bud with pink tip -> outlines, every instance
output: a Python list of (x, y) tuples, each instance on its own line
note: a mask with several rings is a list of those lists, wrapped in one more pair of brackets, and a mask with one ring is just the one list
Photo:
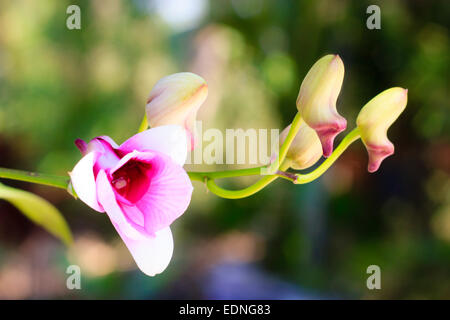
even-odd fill
[(394, 146), (387, 137), (387, 130), (399, 116), (405, 108), (407, 103), (407, 90), (399, 87), (394, 87), (380, 93), (367, 103), (361, 110), (356, 120), (361, 136), (362, 140), (369, 154), (368, 172), (373, 172), (377, 171), (381, 163), (385, 158), (394, 153)]
[(336, 135), (346, 129), (346, 120), (336, 112), (336, 103), (342, 84), (344, 76), (344, 66), (342, 61), (338, 55), (326, 55), (317, 61), (308, 72), (301, 85), (297, 101), (297, 108), (306, 123), (317, 132), (321, 142), (324, 156), (326, 157), (330, 156), (333, 150), (333, 142)]

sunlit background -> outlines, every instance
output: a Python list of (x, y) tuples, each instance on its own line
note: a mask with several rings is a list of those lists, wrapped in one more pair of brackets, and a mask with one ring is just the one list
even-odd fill
[[(192, 71), (205, 78), (209, 86), (209, 97), (198, 113), (205, 127), (284, 129), (296, 113), (295, 101), (301, 81), (312, 64), (324, 54), (338, 53), (347, 69), (337, 108), (352, 129), (359, 109), (377, 93), (394, 85), (410, 89), (407, 109), (388, 132), (397, 152), (384, 161), (378, 173), (367, 173), (367, 154), (361, 143), (355, 143), (321, 179), (308, 185), (295, 186), (283, 180), (277, 181), (258, 194), (244, 200), (225, 200), (208, 193), (202, 183), (196, 183), (192, 202), (187, 212), (173, 224), (175, 247), (172, 262), (164, 273), (151, 279), (140, 272), (106, 216), (94, 211), (61, 190), (4, 180), (6, 184), (32, 191), (51, 201), (63, 212), (75, 236), (75, 244), (69, 249), (45, 231), (30, 222), (9, 203), (0, 200), (0, 298), (207, 298), (264, 298), (281, 299), (362, 298), (366, 299), (405, 298), (450, 298), (450, 136), (449, 103), (450, 45), (449, 41), (450, 1), (360, 1), (192, 0), (76, 1), (81, 9), (81, 30), (68, 30), (66, 9), (73, 1), (0, 1), (0, 166), (65, 175), (81, 157), (73, 142), (77, 138), (89, 139), (99, 135), (108, 135), (120, 143), (135, 133), (142, 118), (148, 93), (159, 78), (175, 72)], [(79, 265), (82, 273), (81, 290), (67, 290), (65, 269), (72, 264)], [(374, 264), (381, 267), (382, 290), (367, 290), (367, 266)], [(381, 9), (381, 30), (368, 30), (366, 7), (377, 3)], [(242, 179), (220, 183), (231, 188), (243, 187), (252, 180)], [(190, 168), (214, 170), (213, 165)]]

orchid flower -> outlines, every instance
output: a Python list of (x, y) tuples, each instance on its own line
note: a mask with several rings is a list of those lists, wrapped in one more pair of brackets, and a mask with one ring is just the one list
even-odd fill
[[(394, 147), (387, 137), (387, 130), (403, 111), (407, 103), (407, 90), (397, 87), (386, 90), (369, 101), (361, 110), (356, 121), (357, 127), (350, 131), (333, 151), (333, 146), (336, 135), (345, 130), (347, 121), (337, 113), (336, 102), (344, 79), (344, 64), (338, 55), (327, 55), (318, 60), (309, 71), (302, 83), (296, 103), (298, 111), (290, 125), (283, 130), (279, 140), (281, 147), (276, 159), (266, 166), (222, 171), (186, 172), (183, 168), (188, 152), (195, 147), (195, 122), (198, 109), (207, 98), (208, 88), (204, 79), (192, 73), (185, 72), (167, 76), (158, 81), (151, 91), (147, 101), (146, 112), (138, 133), (119, 146), (108, 136), (99, 136), (87, 143), (79, 139), (75, 142), (83, 156), (69, 174), (71, 178), (5, 168), (0, 168), (0, 178), (26, 181), (65, 189), (98, 212), (106, 212), (111, 222), (129, 250), (139, 268), (148, 275), (153, 276), (165, 270), (171, 260), (173, 249), (173, 241), (170, 225), (185, 212), (190, 202), (193, 188), (190, 180), (204, 183), (209, 191), (223, 198), (238, 199), (253, 195), (280, 177), (297, 184), (305, 184), (319, 179), (353, 142), (361, 138), (369, 154), (369, 171), (374, 173), (378, 169), (382, 160), (394, 152)], [(56, 211), (35, 198), (0, 184), (0, 198), (11, 202), (55, 234), (70, 244), (70, 232)], [(218, 186), (214, 180), (243, 176), (261, 176), (254, 184), (239, 190), (229, 190)], [(43, 218), (34, 214), (29, 208), (37, 204), (51, 213)], [(287, 170), (291, 168), (298, 170), (309, 168), (318, 162), (322, 154), (327, 158), (310, 172), (297, 173)], [(149, 123), (152, 129), (147, 130)]]
[(170, 225), (173, 221), (183, 214), (189, 205), (193, 188), (190, 180), (183, 167), (187, 154), (187, 140), (185, 130), (179, 126), (172, 125), (153, 128), (135, 135), (119, 146), (110, 138), (106, 136), (96, 137), (88, 143), (77, 139), (76, 144), (84, 156), (76, 165), (70, 174), (72, 186), (79, 198), (97, 212), (106, 212), (113, 225), (131, 253), (138, 267), (148, 275), (153, 276), (165, 270), (171, 259), (173, 250), (173, 242)]

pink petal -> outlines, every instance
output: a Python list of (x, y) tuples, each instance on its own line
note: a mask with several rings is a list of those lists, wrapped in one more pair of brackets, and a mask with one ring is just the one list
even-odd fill
[(384, 145), (368, 145), (366, 146), (368, 151), (369, 157), (368, 170), (371, 174), (372, 173), (378, 170), (383, 160), (394, 153), (394, 145), (390, 142)]
[(147, 163), (150, 163), (151, 160), (158, 155), (158, 154), (157, 150), (156, 152), (148, 150), (148, 152), (143, 151), (133, 150), (125, 155), (116, 163), (114, 167), (112, 167), (110, 173), (113, 174), (120, 169), (125, 165), (131, 160), (135, 160)]
[(84, 140), (80, 139), (76, 139), (75, 142), (75, 144), (82, 154), (83, 156), (87, 154), (87, 144)]
[(186, 172), (179, 166), (168, 161), (162, 161), (159, 159), (151, 163), (155, 171), (148, 191), (136, 205), (144, 214), (145, 228), (150, 233), (160, 230), (168, 226), (175, 220), (185, 212), (190, 202), (193, 189), (191, 182)]
[(93, 139), (88, 143), (87, 148), (87, 152), (96, 151), (101, 155), (97, 159), (94, 168), (94, 172), (95, 176), (101, 169), (109, 169), (116, 165), (119, 160), (119, 157), (115, 150), (114, 146), (118, 145), (110, 138), (105, 136), (103, 137), (97, 137)]
[(156, 157), (156, 152), (145, 152), (133, 151), (133, 152), (126, 154), (110, 171), (111, 180), (119, 200), (127, 205), (134, 205), (148, 190), (153, 175), (152, 164), (151, 166), (152, 159)]
[(333, 151), (333, 146), (335, 137), (341, 132), (345, 130), (347, 124), (346, 119), (338, 115), (337, 115), (335, 120), (333, 122), (316, 126), (312, 128), (315, 129), (320, 139), (322, 145), (323, 153), (324, 157), (329, 157)]
[(98, 136), (97, 139), (101, 139), (107, 142), (112, 148), (116, 149), (120, 148), (119, 147), (115, 141), (111, 138), (108, 136)]
[(96, 185), (93, 168), (97, 158), (99, 157), (99, 153), (94, 151), (89, 153), (82, 158), (76, 165), (73, 170), (69, 173), (71, 180), (72, 185), (78, 197), (89, 206), (95, 210), (100, 212), (104, 212), (103, 207), (99, 203), (97, 197)]
[(134, 238), (139, 239), (143, 236), (142, 230), (138, 230), (134, 224), (127, 219), (125, 213), (121, 207), (118, 203), (116, 199), (115, 193), (108, 179), (107, 175), (104, 170), (100, 170), (98, 174), (96, 182), (97, 184), (97, 195), (99, 203), (103, 206), (111, 221), (121, 227), (121, 232), (130, 238)]
[(143, 230), (144, 224), (144, 215), (134, 204), (132, 205), (125, 204), (120, 202), (120, 200), (116, 198), (122, 210), (126, 216), (126, 217), (137, 229), (142, 230), (144, 231), (142, 232), (146, 232), (144, 228)]
[(181, 126), (173, 125), (168, 125), (166, 126), (159, 126), (142, 132), (135, 135), (123, 143), (118, 149), (124, 153), (128, 153), (137, 150), (142, 152), (147, 151), (157, 151), (167, 155), (176, 163), (181, 166), (184, 165), (187, 155), (187, 139), (185, 130)]
[[(153, 234), (158, 231), (167, 227), (176, 219), (183, 214), (189, 205), (193, 189), (191, 182), (187, 174), (183, 168), (174, 162), (167, 156), (163, 154), (154, 152), (141, 152), (135, 151), (128, 154), (123, 158), (119, 162), (111, 171), (111, 176), (131, 160), (136, 160), (150, 164), (150, 168), (147, 172), (147, 177), (151, 183), (147, 184), (142, 180), (142, 185), (135, 183), (133, 185), (134, 190), (129, 190), (127, 198), (129, 201), (140, 198), (135, 203), (135, 205), (143, 215), (145, 229), (149, 234)], [(131, 220), (139, 225), (139, 215), (134, 212), (128, 215)], [(146, 190), (141, 190), (142, 186), (146, 186)]]
[(105, 172), (101, 170), (98, 175), (97, 182), (98, 186), (98, 195), (100, 203), (103, 205), (114, 226), (131, 253), (140, 270), (150, 276), (153, 276), (165, 270), (171, 259), (173, 251), (173, 240), (170, 228), (166, 228), (155, 233), (155, 235), (146, 235), (133, 228), (129, 221), (125, 218), (124, 213), (115, 198), (113, 189), (109, 182)]

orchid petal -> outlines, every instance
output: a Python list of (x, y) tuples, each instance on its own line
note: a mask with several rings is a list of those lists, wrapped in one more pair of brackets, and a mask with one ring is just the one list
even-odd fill
[[(193, 189), (190, 179), (182, 167), (175, 163), (168, 157), (162, 153), (133, 151), (120, 160), (118, 164), (111, 171), (112, 175), (120, 169), (124, 167), (129, 161), (134, 160), (150, 164), (151, 166), (147, 174), (150, 181), (148, 188), (145, 192), (138, 192), (134, 190), (130, 192), (136, 192), (143, 195), (135, 204), (136, 206), (144, 216), (144, 226), (146, 231), (151, 234), (168, 226), (175, 220), (185, 212), (190, 202)], [(139, 224), (139, 216), (134, 212), (129, 212), (130, 219)], [(134, 188), (140, 188), (139, 184), (134, 186)]]
[[(94, 172), (97, 173), (101, 169), (108, 169), (112, 167), (119, 161), (119, 157), (115, 151), (114, 145), (117, 146), (110, 138), (106, 139), (103, 137), (98, 137), (93, 139), (89, 142), (87, 152), (96, 151), (101, 154), (98, 158), (95, 165)], [(113, 145), (109, 142), (112, 141)]]
[(79, 150), (81, 152), (83, 156), (87, 154), (87, 150), (88, 146), (86, 142), (84, 140), (80, 139), (76, 139), (75, 142), (75, 144)]
[(120, 148), (119, 147), (115, 141), (111, 138), (108, 136), (98, 136), (97, 139), (101, 139), (107, 142), (112, 148), (116, 149)]
[(187, 174), (182, 167), (160, 156), (154, 158), (151, 163), (152, 165), (152, 176), (150, 185), (148, 191), (136, 204), (136, 205), (144, 215), (145, 227), (147, 232), (152, 233), (162, 229), (168, 226), (175, 220), (185, 212), (190, 202), (193, 189), (192, 184)]
[(135, 150), (144, 151), (157, 151), (167, 155), (176, 163), (181, 166), (183, 166), (186, 160), (187, 154), (187, 139), (185, 130), (181, 127), (177, 125), (168, 125), (166, 126), (161, 126), (150, 129), (135, 135), (126, 141), (118, 148), (121, 152), (128, 153)]
[(96, 185), (93, 168), (97, 158), (100, 154), (94, 151), (89, 153), (82, 158), (76, 165), (73, 170), (69, 173), (71, 180), (72, 185), (78, 197), (89, 206), (95, 210), (100, 212), (104, 212), (103, 207), (99, 203), (97, 197)]
[(97, 177), (97, 195), (99, 202), (103, 207), (108, 215), (113, 224), (120, 226), (121, 232), (130, 238), (138, 239), (142, 237), (142, 233), (129, 221), (127, 220), (122, 208), (121, 208), (116, 200), (113, 188), (110, 183), (106, 174), (104, 170), (100, 170)]
[(170, 228), (167, 227), (157, 232), (153, 235), (147, 235), (135, 229), (125, 217), (122, 209), (115, 199), (113, 190), (108, 180), (105, 172), (102, 170), (98, 173), (97, 183), (99, 187), (98, 193), (100, 201), (104, 207), (114, 226), (129, 250), (140, 270), (150, 276), (153, 276), (165, 270), (171, 259), (173, 251), (173, 240)]
[(141, 271), (150, 276), (155, 276), (155, 275), (163, 272), (167, 267), (172, 257), (174, 247), (172, 234), (169, 226), (155, 233), (155, 236), (144, 236), (138, 239), (129, 238), (124, 234), (122, 232), (120, 226), (113, 223), (116, 229), (132, 255), (137, 265)]

